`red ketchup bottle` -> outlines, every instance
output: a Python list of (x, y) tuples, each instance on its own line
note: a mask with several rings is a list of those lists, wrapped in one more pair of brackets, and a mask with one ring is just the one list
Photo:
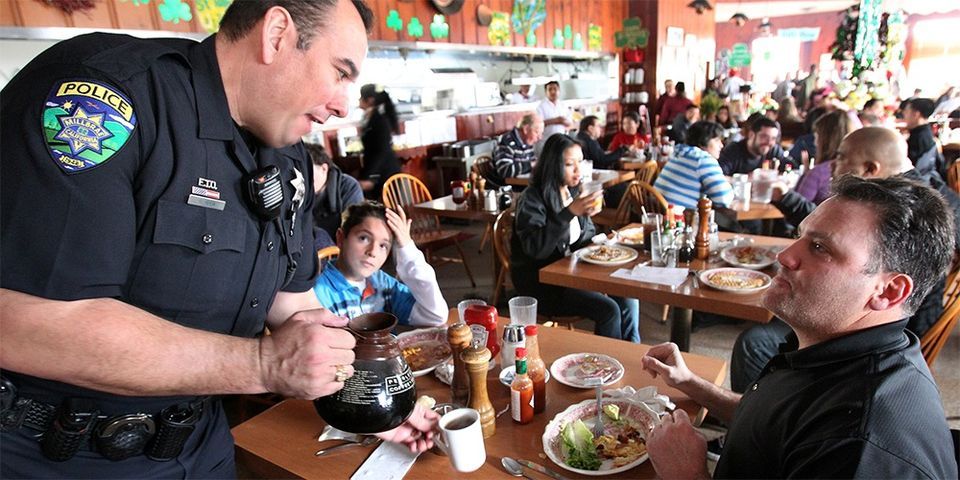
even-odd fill
[(492, 357), (490, 362), (492, 366), (498, 357), (500, 350), (499, 338), (497, 334), (497, 321), (498, 315), (495, 307), (488, 305), (471, 305), (465, 310), (464, 317), (465, 322), (470, 328), (473, 335), (473, 339), (480, 339), (480, 343), (490, 350)]

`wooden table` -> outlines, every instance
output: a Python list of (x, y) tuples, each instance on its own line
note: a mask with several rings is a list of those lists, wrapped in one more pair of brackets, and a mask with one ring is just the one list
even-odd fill
[[(375, 447), (352, 447), (319, 459), (313, 455), (320, 445), (316, 440), (325, 425), (309, 401), (287, 400), (232, 429), (236, 444), (237, 459), (255, 474), (267, 478), (345, 479), (350, 477)], [(499, 464), (502, 456), (521, 457), (543, 465), (570, 478), (594, 478), (574, 474), (554, 464), (543, 453), (541, 438), (546, 425), (554, 416), (570, 405), (594, 398), (593, 390), (571, 388), (551, 379), (547, 384), (547, 409), (527, 425), (515, 424), (507, 413), (496, 420), (496, 435), (485, 441), (487, 460), (480, 470), (469, 474), (456, 473), (446, 457), (424, 452), (405, 477), (410, 479), (441, 478), (511, 478)], [(626, 367), (623, 380), (607, 388), (618, 388), (629, 385), (637, 388), (654, 385), (694, 417), (702, 410), (688, 397), (642, 371), (640, 360), (649, 347), (560, 328), (540, 327), (540, 351), (548, 367), (556, 359), (565, 354), (588, 351), (612, 354)], [(725, 379), (726, 364), (723, 360), (684, 353), (685, 362), (693, 372), (718, 385)], [(431, 395), (439, 402), (450, 401), (450, 389), (431, 374), (416, 379), (417, 393)], [(509, 402), (509, 389), (498, 382), (499, 367), (488, 373), (487, 389), (495, 410), (502, 410)], [(655, 473), (648, 460), (632, 470), (603, 478), (655, 478)], [(539, 474), (530, 474), (534, 478), (548, 478)]]
[(491, 211), (470, 207), (467, 202), (458, 205), (452, 200), (452, 194), (412, 206), (412, 210), (416, 213), (441, 216), (442, 217), (465, 219), (473, 221), (484, 222), (492, 224), (495, 220), (500, 211)]
[[(592, 180), (603, 181), (603, 188), (609, 188), (618, 184), (633, 180), (636, 176), (636, 172), (632, 170), (611, 170), (593, 169)], [(530, 182), (530, 174), (529, 173), (505, 179), (506, 183), (513, 186), (528, 186)]]
[(775, 206), (771, 203), (750, 202), (749, 208), (745, 208), (742, 201), (738, 200), (733, 202), (729, 211), (735, 214), (737, 221), (752, 220), (772, 220), (785, 218), (783, 213)]
[[(689, 279), (674, 289), (669, 286), (611, 277), (612, 273), (621, 268), (632, 268), (635, 264), (649, 259), (649, 254), (641, 252), (638, 259), (626, 264), (614, 266), (604, 266), (578, 261), (572, 256), (561, 259), (541, 269), (539, 273), (540, 282), (548, 284), (593, 291), (674, 306), (671, 328), (671, 341), (678, 344), (683, 351), (689, 351), (692, 310), (708, 312), (761, 323), (768, 323), (773, 314), (761, 305), (761, 293), (743, 294), (734, 294), (713, 289), (702, 284), (695, 289)], [(785, 246), (792, 243), (792, 239), (752, 235), (739, 235), (754, 239), (755, 246)], [(724, 261), (717, 258), (706, 262), (698, 260), (691, 261), (690, 268), (696, 270), (728, 266)], [(732, 238), (736, 234), (720, 233), (721, 240)], [(771, 266), (765, 272), (772, 276), (774, 272)], [(634, 224), (627, 227), (640, 226)]]

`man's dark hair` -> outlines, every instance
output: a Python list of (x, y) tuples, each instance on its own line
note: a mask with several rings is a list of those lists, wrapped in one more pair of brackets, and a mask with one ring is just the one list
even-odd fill
[(382, 203), (368, 200), (363, 202), (349, 206), (342, 214), (342, 220), (341, 227), (344, 237), (348, 235), (351, 230), (369, 217), (380, 219), (386, 224), (387, 223), (386, 214), (386, 208)]
[(807, 133), (812, 133), (813, 127), (814, 122), (822, 116), (827, 113), (826, 109), (822, 107), (816, 107), (808, 112), (804, 120), (804, 128)]
[(593, 125), (595, 121), (600, 119), (594, 115), (584, 116), (579, 125), (579, 132), (583, 132), (585, 133), (587, 129)]
[(685, 144), (705, 149), (709, 141), (714, 138), (722, 138), (724, 133), (723, 127), (717, 123), (708, 121), (699, 121), (692, 124), (687, 130), (685, 138)]
[(676, 94), (679, 96), (685, 96), (685, 83), (682, 81), (676, 83), (675, 88)]
[(565, 134), (554, 134), (547, 139), (531, 175), (531, 185), (535, 186), (543, 192), (554, 191), (558, 190), (563, 183), (564, 171), (564, 165), (563, 154), (566, 149), (574, 145), (583, 145), (578, 141)]
[(634, 111), (629, 111), (623, 114), (623, 118), (629, 118), (633, 120), (638, 123), (640, 123), (641, 122), (639, 113)]
[(759, 132), (762, 128), (771, 128), (780, 129), (779, 125), (776, 121), (772, 120), (761, 114), (759, 117), (750, 122), (750, 131), (755, 133)]
[(914, 283), (914, 290), (904, 304), (904, 314), (913, 314), (933, 287), (945, 274), (951, 262), (954, 250), (954, 232), (953, 217), (943, 198), (939, 193), (925, 185), (899, 176), (893, 176), (882, 179), (864, 179), (846, 174), (834, 183), (837, 198), (868, 204), (876, 214), (877, 225), (866, 273), (895, 272), (909, 275)]
[(328, 165), (332, 165), (332, 160), (322, 145), (304, 142), (304, 145), (311, 158), (313, 164), (317, 166)]
[(552, 81), (548, 81), (544, 86), (545, 89), (551, 85), (556, 85), (559, 89), (560, 85), (559, 82), (555, 80), (550, 80)]
[(932, 99), (924, 98), (914, 98), (906, 100), (906, 104), (909, 105), (914, 110), (920, 113), (923, 118), (927, 118), (932, 115), (935, 109), (935, 103)]
[(700, 107), (696, 104), (690, 103), (685, 109), (685, 111), (693, 110), (694, 109), (699, 109)]
[[(236, 41), (250, 31), (263, 17), (270, 8), (278, 6), (287, 10), (293, 20), (298, 32), (297, 49), (306, 50), (317, 33), (327, 27), (330, 14), (340, 0), (236, 0), (229, 6), (221, 19), (219, 33), (225, 36), (229, 41)], [(350, 0), (360, 15), (367, 33), (370, 33), (374, 23), (374, 15), (372, 11), (367, 5), (365, 0)]]
[(866, 110), (872, 107), (879, 102), (879, 100), (874, 98), (872, 98), (865, 102), (865, 103), (862, 109), (862, 110)]

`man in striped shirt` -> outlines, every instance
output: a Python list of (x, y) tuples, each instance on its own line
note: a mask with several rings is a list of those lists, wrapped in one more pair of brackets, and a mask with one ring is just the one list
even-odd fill
[(518, 126), (503, 135), (494, 153), (495, 177), (486, 179), (497, 187), (506, 185), (505, 179), (530, 172), (536, 157), (534, 146), (542, 137), (544, 129), (544, 123), (541, 117), (533, 112), (523, 116)]
[(729, 206), (733, 200), (733, 192), (718, 163), (717, 158), (722, 147), (723, 128), (714, 122), (700, 121), (690, 126), (686, 138), (686, 144), (676, 146), (675, 155), (664, 167), (654, 185), (669, 203), (686, 208), (696, 208), (701, 194), (706, 194), (713, 202), (715, 206)]

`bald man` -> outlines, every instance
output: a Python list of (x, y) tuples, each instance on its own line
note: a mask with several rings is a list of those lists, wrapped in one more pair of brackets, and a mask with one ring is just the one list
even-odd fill
[[(885, 178), (897, 175), (928, 185), (943, 196), (954, 215), (957, 231), (956, 248), (960, 249), (960, 198), (936, 174), (923, 176), (915, 170), (907, 155), (906, 141), (894, 130), (881, 127), (864, 127), (849, 134), (843, 139), (833, 162), (835, 179), (848, 174), (868, 178)], [(731, 362), (731, 388), (736, 392), (742, 393), (759, 375), (765, 365), (778, 351), (780, 345), (792, 329), (777, 317), (769, 323), (752, 327), (742, 333), (735, 342)], [(943, 312), (942, 301), (946, 276), (938, 281), (908, 322), (907, 328), (921, 338)], [(774, 185), (773, 204), (782, 211), (788, 222), (796, 226), (816, 208), (815, 204), (793, 191), (788, 191), (785, 185)]]

